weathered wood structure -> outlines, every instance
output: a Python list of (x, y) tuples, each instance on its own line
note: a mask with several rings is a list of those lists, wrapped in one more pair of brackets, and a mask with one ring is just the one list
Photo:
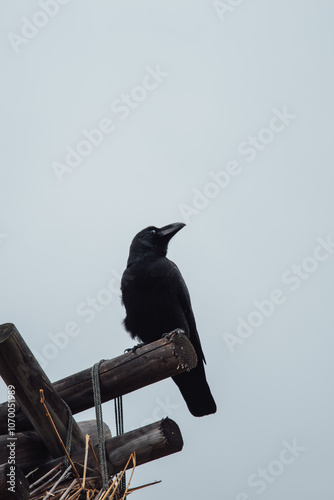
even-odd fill
[[(65, 448), (69, 422), (69, 407), (73, 415), (94, 406), (91, 372), (91, 367), (52, 384), (25, 342), (13, 324), (0, 325), (0, 374), (9, 388), (14, 388), (15, 400), (15, 416), (13, 425), (9, 425), (9, 401), (0, 405), (0, 499), (14, 500), (30, 498), (28, 484), (32, 479), (36, 480), (36, 474), (25, 478), (26, 474), (38, 466), (40, 475), (64, 462)], [(99, 370), (101, 401), (105, 402), (163, 379), (194, 368), (197, 362), (196, 354), (192, 345), (185, 335), (178, 332), (173, 334), (168, 338), (164, 338), (112, 359), (102, 361)], [(118, 473), (126, 467), (130, 457), (135, 453), (137, 466), (181, 450), (183, 445), (181, 433), (176, 423), (167, 418), (160, 421), (112, 438), (109, 429), (104, 423), (106, 459), (109, 473), (113, 475)], [(99, 464), (96, 458), (98, 454), (98, 439), (95, 421), (77, 423), (72, 416), (72, 439), (70, 462), (78, 475), (85, 461), (85, 475), (87, 468), (100, 474)], [(12, 443), (15, 448), (15, 488), (10, 488), (6, 479), (10, 465), (8, 443)], [(85, 444), (84, 434), (90, 434), (92, 452), (88, 456), (87, 447), (87, 439)], [(41, 405), (41, 389), (44, 397)]]

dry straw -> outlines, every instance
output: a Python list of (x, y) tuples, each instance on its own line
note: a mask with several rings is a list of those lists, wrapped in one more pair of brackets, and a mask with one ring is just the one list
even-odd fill
[[(119, 474), (110, 477), (109, 482), (109, 487), (107, 491), (101, 490), (101, 483), (100, 465), (96, 455), (89, 435), (86, 435), (84, 464), (75, 464), (71, 459), (62, 440), (46, 405), (43, 391), (41, 391), (41, 401), (51, 426), (62, 446), (69, 461), (69, 466), (65, 469), (62, 464), (58, 464), (40, 478), (30, 485), (30, 500), (120, 500), (124, 500), (127, 496), (133, 492), (143, 488), (161, 482), (157, 481), (134, 488), (129, 488), (136, 466), (136, 452), (131, 454), (124, 468)], [(119, 491), (122, 477), (129, 466), (133, 468), (124, 493)], [(89, 453), (91, 453), (97, 465), (98, 471), (92, 469), (87, 466)], [(38, 473), (38, 469), (27, 474), (27, 478), (33, 473)], [(78, 470), (82, 471), (81, 475)]]

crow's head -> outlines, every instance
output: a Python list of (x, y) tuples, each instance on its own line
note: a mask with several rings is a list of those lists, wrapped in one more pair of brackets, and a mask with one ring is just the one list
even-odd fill
[(160, 256), (166, 256), (169, 241), (177, 232), (186, 225), (183, 223), (173, 223), (160, 228), (154, 226), (150, 226), (140, 231), (134, 238), (131, 244), (128, 264), (135, 260), (144, 256), (154, 254)]

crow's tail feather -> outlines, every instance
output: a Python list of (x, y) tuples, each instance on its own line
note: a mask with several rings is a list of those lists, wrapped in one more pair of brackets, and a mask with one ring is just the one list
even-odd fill
[(196, 367), (188, 372), (185, 372), (172, 378), (179, 388), (182, 395), (187, 405), (189, 410), (193, 416), (199, 417), (211, 414), (216, 412), (217, 408), (206, 379), (203, 362), (201, 360)]

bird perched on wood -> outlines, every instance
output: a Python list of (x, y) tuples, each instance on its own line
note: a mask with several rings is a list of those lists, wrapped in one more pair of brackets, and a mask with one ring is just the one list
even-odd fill
[(216, 412), (216, 405), (207, 382), (204, 367), (205, 360), (199, 337), (187, 287), (177, 266), (166, 257), (169, 240), (186, 225), (182, 223), (175, 223), (159, 228), (150, 226), (138, 233), (131, 243), (127, 267), (123, 274), (121, 284), (122, 298), (126, 311), (124, 326), (133, 338), (137, 338), (144, 343), (149, 343), (159, 339), (165, 334), (176, 329), (182, 329), (190, 340), (194, 347), (198, 358), (198, 364), (194, 369), (172, 377), (179, 388), (190, 412), (195, 416), (203, 416)]

